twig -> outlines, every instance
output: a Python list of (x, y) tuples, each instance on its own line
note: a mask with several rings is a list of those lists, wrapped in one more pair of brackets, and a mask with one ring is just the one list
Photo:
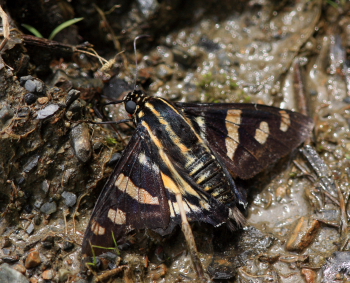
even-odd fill
[(10, 38), (10, 26), (8, 16), (2, 8), (0, 5), (0, 17), (2, 18), (3, 34), (4, 38), (0, 45), (0, 51), (2, 50)]

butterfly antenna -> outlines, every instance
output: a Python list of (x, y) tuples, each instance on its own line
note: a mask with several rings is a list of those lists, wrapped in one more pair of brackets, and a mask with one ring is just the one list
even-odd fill
[(147, 37), (151, 37), (148, 35), (139, 35), (141, 36), (137, 36), (134, 40), (133, 44), (134, 48), (135, 60), (136, 72), (134, 82), (134, 87), (133, 91), (137, 90), (136, 89), (137, 76), (138, 72), (138, 67), (136, 47), (136, 41), (139, 39)]

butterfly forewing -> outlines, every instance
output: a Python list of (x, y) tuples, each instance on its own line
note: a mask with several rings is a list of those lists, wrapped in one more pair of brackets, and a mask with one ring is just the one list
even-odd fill
[(177, 103), (176, 105), (183, 110), (185, 114), (196, 126), (206, 139), (211, 149), (221, 156), (232, 175), (244, 179), (249, 179), (265, 169), (269, 164), (286, 155), (303, 142), (310, 134), (314, 124), (310, 118), (298, 113), (269, 106), (252, 104), (200, 104), (202, 105), (195, 104)]
[[(153, 160), (151, 149), (147, 141), (147, 133), (141, 125), (135, 131), (118, 164), (102, 191), (93, 211), (89, 224), (84, 237), (83, 246), (82, 250), (83, 254), (91, 255), (91, 245), (109, 248), (115, 246), (113, 237), (119, 242), (125, 240), (128, 231), (135, 229), (154, 228), (160, 228), (164, 229), (168, 227), (170, 218), (167, 196), (160, 174), (158, 164)], [(101, 249), (96, 249), (97, 255)]]

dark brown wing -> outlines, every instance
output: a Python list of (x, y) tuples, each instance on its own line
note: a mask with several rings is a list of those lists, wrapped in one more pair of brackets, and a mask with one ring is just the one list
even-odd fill
[(269, 165), (278, 159), (286, 155), (303, 142), (309, 137), (313, 126), (313, 120), (299, 113), (269, 106), (253, 104), (207, 104), (185, 103), (175, 103), (192, 122), (193, 126), (201, 133), (208, 142), (209, 147), (224, 160), (225, 164), (234, 177), (239, 177), (243, 179), (248, 179), (262, 171)]
[[(164, 229), (168, 227), (170, 218), (169, 208), (166, 191), (161, 178), (158, 165), (152, 159), (152, 150), (144, 139), (147, 139), (147, 134), (142, 127), (138, 127), (131, 139), (114, 171), (105, 185), (95, 206), (88, 226), (86, 230), (83, 242), (82, 251), (83, 255), (91, 255), (91, 245), (101, 246), (108, 248), (115, 246), (112, 235), (119, 243), (124, 241), (128, 232), (134, 229), (141, 229), (146, 228), (155, 229), (159, 228)], [(95, 249), (97, 255), (100, 253), (101, 249)]]

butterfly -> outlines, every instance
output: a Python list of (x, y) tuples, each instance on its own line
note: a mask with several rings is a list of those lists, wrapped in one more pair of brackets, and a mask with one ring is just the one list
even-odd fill
[(313, 126), (312, 119), (299, 113), (265, 105), (230, 103), (174, 103), (162, 98), (149, 96), (139, 90), (133, 90), (123, 100), (125, 110), (131, 115), (136, 128), (118, 163), (99, 196), (84, 236), (82, 251), (83, 255), (92, 255), (92, 247), (96, 255), (104, 251), (103, 247), (111, 247), (127, 241), (127, 236), (135, 230), (144, 229), (151, 229), (162, 235), (170, 234), (175, 226), (183, 223), (184, 217), (189, 221), (196, 221), (208, 223), (216, 227), (225, 224), (233, 230), (244, 224), (244, 217), (241, 211), (247, 207), (246, 193), (234, 183), (236, 178), (249, 179), (265, 169), (269, 165), (290, 152), (309, 137)]

